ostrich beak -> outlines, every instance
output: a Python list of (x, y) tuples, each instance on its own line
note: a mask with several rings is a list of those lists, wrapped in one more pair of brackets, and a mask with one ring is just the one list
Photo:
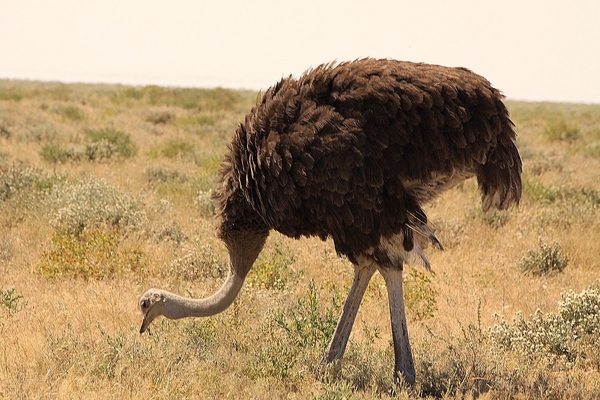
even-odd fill
[(140, 330), (140, 334), (144, 333), (148, 328), (153, 319), (149, 314), (150, 313), (145, 313), (143, 317), (142, 326), (141, 324)]

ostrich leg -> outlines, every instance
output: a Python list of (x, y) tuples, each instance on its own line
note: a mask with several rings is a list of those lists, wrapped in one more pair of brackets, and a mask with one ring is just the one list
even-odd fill
[(343, 356), (361, 301), (363, 297), (368, 284), (376, 269), (375, 263), (359, 260), (359, 264), (355, 266), (354, 276), (352, 284), (334, 333), (325, 355), (323, 362), (329, 363)]
[(395, 369), (394, 373), (397, 378), (403, 378), (407, 383), (411, 384), (415, 382), (415, 369), (409, 339), (403, 295), (402, 268), (379, 268), (380, 273), (384, 278), (387, 287), (391, 319), (391, 323), (395, 358)]

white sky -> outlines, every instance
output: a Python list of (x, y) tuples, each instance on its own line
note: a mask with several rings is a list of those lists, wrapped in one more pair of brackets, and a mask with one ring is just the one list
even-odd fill
[(144, 0), (0, 0), (0, 78), (86, 82), (265, 89), (284, 76), (300, 74), (309, 67), (334, 60), (342, 61), (371, 56), (467, 67), (484, 76), (511, 99), (600, 103), (600, 0), (395, 0), (307, 0), (297, 1), (275, 0)]

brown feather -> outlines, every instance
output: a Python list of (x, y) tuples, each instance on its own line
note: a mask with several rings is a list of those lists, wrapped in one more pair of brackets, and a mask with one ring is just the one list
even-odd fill
[(276, 230), (293, 237), (305, 236), (332, 237), (338, 251), (352, 258), (369, 248), (375, 248), (381, 239), (403, 232), (406, 251), (414, 246), (415, 233), (441, 245), (427, 227), (427, 218), (420, 206), (466, 177), (476, 175), (482, 196), (482, 207), (486, 210), (492, 207), (503, 208), (518, 203), (521, 193), (521, 161), (514, 143), (516, 136), (501, 94), (488, 81), (466, 69), (387, 60), (363, 59), (347, 63), (322, 65), (307, 72), (299, 78), (285, 78), (267, 91), (236, 131), (221, 171), (221, 185), (216, 194), (222, 219), (221, 236), (227, 236), (230, 229)]

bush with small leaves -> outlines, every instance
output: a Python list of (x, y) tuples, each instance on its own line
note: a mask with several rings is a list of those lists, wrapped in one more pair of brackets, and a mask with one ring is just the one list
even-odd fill
[(282, 290), (286, 288), (288, 281), (299, 275), (292, 266), (295, 261), (294, 255), (289, 255), (284, 252), (276, 242), (274, 249), (270, 255), (261, 254), (249, 274), (248, 279), (248, 287), (259, 287), (269, 289)]
[(217, 258), (211, 245), (207, 243), (198, 250), (194, 249), (185, 255), (172, 262), (169, 269), (163, 271), (163, 275), (167, 277), (176, 277), (184, 281), (192, 281), (201, 278), (211, 278), (220, 279), (224, 278), (228, 270), (225, 262)]
[(121, 193), (104, 181), (96, 179), (89, 179), (84, 181), (72, 183), (68, 182), (53, 187), (47, 198), (47, 203), (51, 211), (51, 223), (56, 229), (74, 234), (79, 234), (87, 228), (95, 228), (105, 226), (109, 226), (113, 228), (135, 228), (141, 226), (145, 221), (145, 215), (143, 211), (141, 201)]
[(597, 349), (600, 342), (600, 281), (580, 293), (576, 293), (572, 290), (561, 293), (562, 300), (558, 304), (558, 312), (544, 315), (540, 309), (526, 319), (522, 313), (517, 313), (517, 318), (510, 324), (497, 315), (498, 323), (489, 329), (488, 333), (491, 340), (502, 349), (517, 352), (531, 359), (543, 359), (555, 364), (562, 360), (567, 363), (562, 366), (567, 368), (576, 361), (590, 363), (597, 369), (600, 365), (600, 358), (597, 354)]
[[(298, 299), (290, 308), (282, 308), (269, 311), (274, 314), (262, 328), (260, 333), (260, 340), (264, 345), (255, 348), (254, 357), (249, 369), (249, 373), (252, 378), (274, 377), (284, 379), (290, 384), (301, 376), (301, 372), (294, 370), (301, 360), (312, 356), (320, 357), (323, 353), (333, 334), (337, 321), (337, 317), (341, 307), (338, 291), (334, 288), (332, 297), (329, 288), (326, 290), (327, 296), (332, 302), (324, 304), (321, 291), (311, 279), (306, 294)], [(316, 371), (316, 365), (307, 367), (310, 370)]]
[(183, 175), (176, 169), (171, 168), (166, 166), (153, 165), (146, 168), (144, 172), (145, 176), (149, 183), (160, 182), (166, 182), (184, 179)]
[(526, 256), (520, 261), (518, 266), (520, 271), (524, 274), (536, 276), (549, 275), (562, 272), (568, 263), (568, 257), (564, 254), (560, 245), (556, 241), (551, 245), (546, 244), (541, 239), (538, 241), (539, 251), (532, 250), (528, 250)]
[(437, 292), (432, 285), (432, 279), (435, 275), (432, 273), (423, 273), (411, 267), (409, 274), (404, 283), (404, 297), (409, 314), (413, 320), (422, 320), (433, 317), (434, 313), (437, 309)]
[(68, 106), (66, 107), (62, 107), (58, 109), (57, 108), (57, 113), (63, 117), (63, 119), (67, 120), (74, 121), (74, 122), (83, 120), (85, 117), (84, 113), (81, 109), (76, 106)]
[(0, 304), (6, 311), (10, 316), (21, 310), (27, 305), (27, 301), (23, 301), (23, 295), (17, 294), (15, 288), (13, 288), (6, 290), (0, 289)]
[(87, 230), (77, 235), (66, 232), (55, 232), (52, 238), (53, 247), (42, 252), (36, 271), (41, 275), (48, 278), (64, 277), (90, 279), (100, 279), (114, 277), (127, 270), (140, 272), (146, 263), (142, 250), (138, 247), (125, 247), (121, 245), (121, 238), (116, 231), (94, 230)]
[(165, 125), (175, 119), (175, 115), (167, 111), (157, 111), (149, 114), (145, 119), (146, 121), (156, 125), (160, 124)]
[(44, 187), (49, 179), (43, 172), (24, 163), (9, 164), (0, 163), (0, 201), (5, 201), (11, 198), (17, 194), (27, 190), (39, 187)]
[(92, 143), (86, 146), (86, 153), (90, 161), (104, 159), (112, 157), (114, 155), (118, 155), (124, 158), (132, 158), (137, 152), (137, 147), (132, 140), (130, 135), (121, 131), (110, 128), (104, 128), (106, 129), (94, 130), (86, 130), (85, 135), (86, 139)]
[(563, 119), (558, 119), (560, 120), (551, 121), (546, 124), (544, 130), (545, 133), (548, 138), (553, 141), (575, 141), (580, 138), (580, 130), (576, 125), (568, 123)]
[(42, 160), (49, 163), (53, 164), (64, 163), (71, 160), (77, 159), (78, 156), (74, 150), (66, 148), (59, 144), (53, 143), (49, 144), (45, 144), (40, 151), (39, 155)]
[(152, 158), (157, 158), (162, 157), (171, 159), (178, 158), (192, 158), (193, 160), (196, 150), (196, 145), (190, 140), (179, 138), (174, 138), (154, 147), (150, 150), (149, 155)]

